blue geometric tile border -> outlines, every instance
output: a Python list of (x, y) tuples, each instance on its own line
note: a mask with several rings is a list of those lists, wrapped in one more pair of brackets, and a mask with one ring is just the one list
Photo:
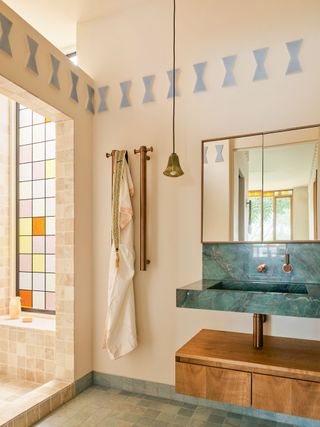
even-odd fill
[(155, 75), (148, 75), (150, 76), (145, 76), (143, 77), (143, 81), (145, 89), (145, 91), (143, 99), (143, 103), (148, 103), (156, 101), (153, 93), (153, 84), (155, 79)]
[(0, 24), (2, 32), (2, 34), (0, 40), (0, 49), (5, 52), (10, 56), (12, 56), (12, 52), (9, 39), (9, 34), (11, 30), (12, 24), (12, 22), (1, 13), (0, 14)]
[[(175, 73), (174, 72), (174, 70), (171, 70), (167, 71), (167, 73), (169, 81), (170, 84), (168, 93), (167, 98), (173, 98), (175, 92), (175, 97), (180, 96), (179, 90), (178, 89), (178, 85), (177, 83), (180, 72), (180, 69), (175, 69)], [(174, 74), (175, 74), (175, 80), (174, 78)]]
[(38, 70), (36, 60), (36, 55), (38, 47), (38, 43), (29, 36), (27, 36), (27, 39), (29, 51), (29, 55), (26, 67), (31, 70), (35, 73), (38, 74)]
[(77, 87), (79, 79), (78, 75), (71, 71), (71, 75), (72, 87), (70, 97), (72, 99), (76, 102), (80, 101), (78, 99)]
[(204, 82), (204, 75), (205, 69), (207, 65), (207, 62), (201, 62), (203, 63), (194, 64), (193, 67), (196, 74), (196, 81), (195, 86), (193, 92), (195, 93), (205, 91), (207, 90), (206, 86)]
[(121, 93), (122, 91), (122, 97), (120, 105), (120, 108), (124, 108), (132, 106), (129, 98), (129, 93), (131, 86), (131, 80), (129, 80), (120, 83)]
[(304, 40), (300, 39), (299, 40), (291, 41), (286, 43), (287, 48), (290, 56), (290, 58), (288, 66), (286, 73), (287, 75), (290, 74), (302, 72), (302, 68), (298, 58), (299, 52), (303, 41)]
[(94, 106), (94, 92), (95, 94), (94, 88), (88, 85), (87, 86), (88, 98), (86, 110), (94, 114), (95, 111)]
[(56, 89), (60, 89), (60, 85), (58, 73), (60, 65), (60, 61), (55, 57), (56, 56), (50, 55), (51, 61), (52, 73), (50, 81), (50, 84), (56, 88)]
[(231, 55), (233, 56), (228, 56), (223, 58), (223, 62), (225, 67), (225, 77), (222, 85), (223, 87), (227, 87), (236, 85), (235, 77), (234, 76), (234, 72), (233, 72), (237, 57), (237, 55)]
[(215, 145), (216, 151), (216, 157), (215, 161), (216, 163), (220, 162), (224, 162), (223, 154), (222, 154), (224, 146), (223, 144), (217, 144)]
[(267, 70), (266, 72), (265, 66), (265, 62), (268, 51), (268, 48), (260, 48), (262, 49), (257, 49), (253, 51), (254, 56), (256, 61), (256, 68), (255, 73), (253, 79), (253, 81), (257, 81), (264, 80), (268, 79)]
[(106, 98), (109, 90), (109, 86), (98, 87), (99, 98), (100, 96), (100, 101), (99, 105), (98, 112), (103, 112), (108, 110), (108, 108)]

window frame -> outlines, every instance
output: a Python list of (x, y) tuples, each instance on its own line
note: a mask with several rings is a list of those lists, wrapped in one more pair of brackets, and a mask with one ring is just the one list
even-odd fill
[[(284, 189), (282, 190), (276, 190), (268, 191), (256, 190), (248, 191), (248, 199), (256, 197), (261, 199), (261, 207), (260, 230), (260, 241), (264, 243), (283, 242), (283, 239), (277, 239), (277, 228), (276, 230), (277, 222), (277, 210), (276, 203), (277, 199), (290, 198), (290, 238), (284, 241), (291, 241), (293, 233), (293, 189)], [(273, 211), (273, 221), (272, 240), (266, 240), (264, 237), (264, 201), (265, 197), (272, 197)], [(288, 193), (288, 192), (292, 194), (275, 194), (278, 193)], [(250, 194), (255, 193), (257, 194)]]
[[(15, 159), (14, 163), (15, 167), (15, 186), (16, 190), (14, 195), (11, 197), (15, 197), (15, 209), (16, 213), (15, 224), (15, 240), (16, 246), (15, 250), (16, 258), (16, 266), (15, 270), (16, 274), (15, 281), (15, 286), (16, 296), (20, 296), (19, 276), (20, 272), (20, 232), (19, 199), (19, 164), (19, 151), (20, 143), (19, 139), (20, 121), (20, 104), (16, 101), (14, 110), (15, 112), (15, 135), (13, 139), (15, 143)], [(22, 312), (30, 312), (34, 313), (54, 315), (56, 314), (56, 310), (38, 309), (30, 307), (22, 307)], [(56, 289), (54, 293), (56, 296)], [(33, 270), (31, 273), (33, 274)], [(56, 275), (56, 271), (54, 274)], [(33, 111), (32, 109), (29, 110)]]

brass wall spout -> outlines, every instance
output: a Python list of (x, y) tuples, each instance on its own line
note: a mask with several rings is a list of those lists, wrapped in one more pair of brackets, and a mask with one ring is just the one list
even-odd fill
[(291, 273), (293, 271), (293, 267), (290, 263), (290, 256), (287, 252), (285, 255), (285, 262), (282, 267), (282, 271), (285, 273)]

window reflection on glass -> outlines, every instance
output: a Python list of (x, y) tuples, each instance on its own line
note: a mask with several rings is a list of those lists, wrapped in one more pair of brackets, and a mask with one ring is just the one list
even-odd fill
[[(288, 190), (282, 191), (278, 191), (268, 192), (264, 192), (263, 201), (263, 241), (275, 241), (290, 240), (292, 233), (292, 208), (293, 190)], [(252, 191), (248, 193), (249, 209), (250, 209), (249, 222), (249, 237), (250, 241), (261, 241), (261, 223), (262, 219), (261, 216), (262, 192), (258, 191)]]

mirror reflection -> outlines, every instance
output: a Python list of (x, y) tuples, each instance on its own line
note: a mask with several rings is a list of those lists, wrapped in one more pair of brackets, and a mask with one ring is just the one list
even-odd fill
[(319, 187), (318, 183), (320, 127), (307, 127), (300, 129), (209, 141), (203, 142), (202, 207), (202, 241), (207, 242), (221, 241), (230, 242), (245, 241), (254, 242), (305, 241), (318, 239), (320, 215), (318, 207)]

